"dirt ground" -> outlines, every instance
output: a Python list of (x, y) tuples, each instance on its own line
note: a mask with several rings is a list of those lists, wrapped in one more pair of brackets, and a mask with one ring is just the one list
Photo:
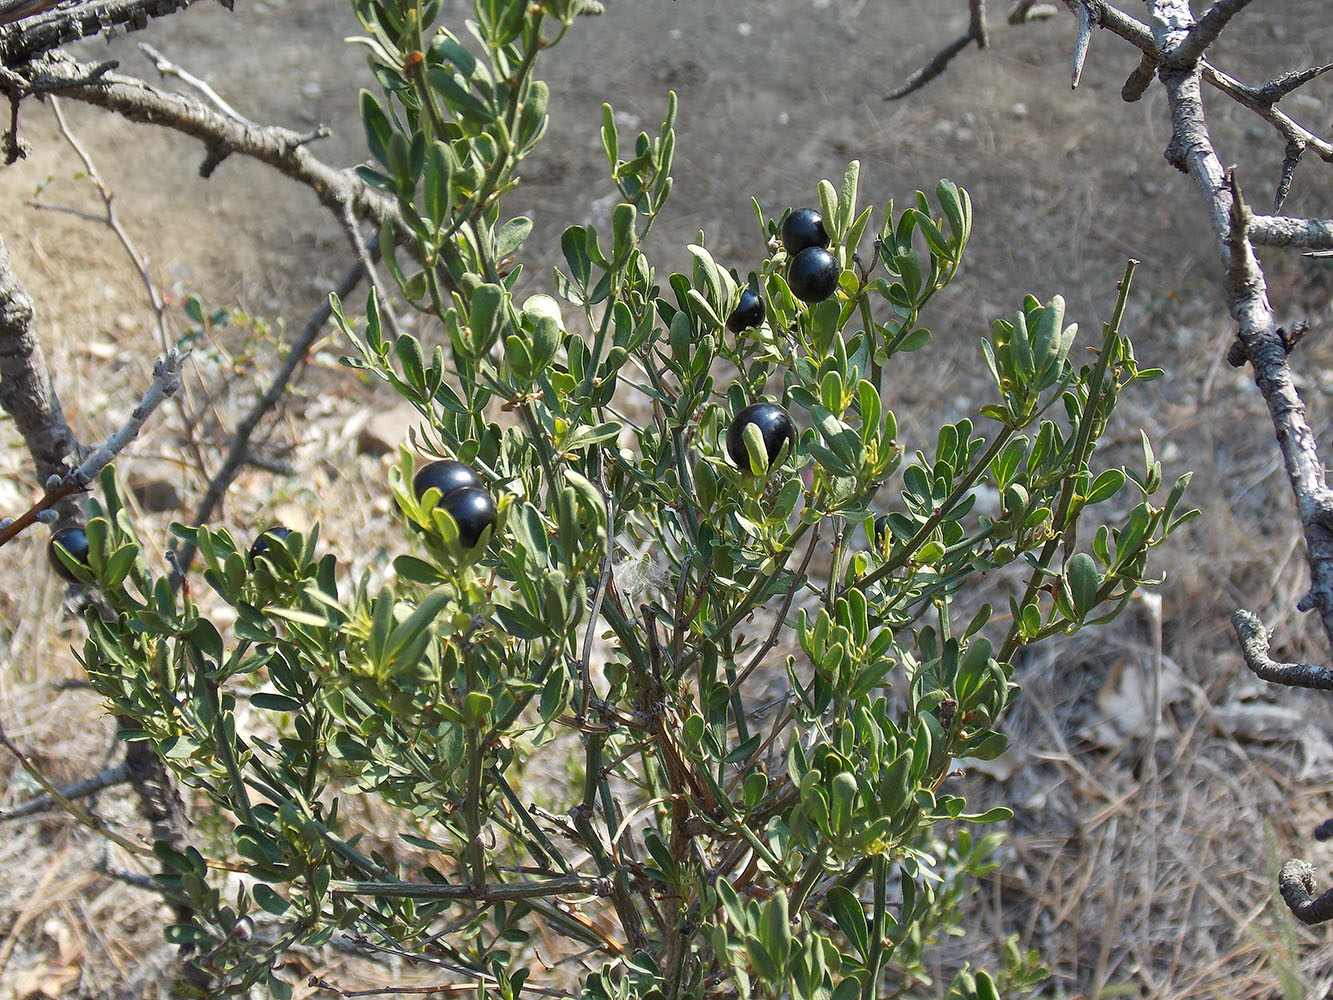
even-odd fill
[[(549, 57), (552, 129), (507, 207), (535, 219), (527, 282), (546, 289), (564, 225), (607, 218), (614, 201), (597, 132), (603, 100), (613, 103), (623, 135), (657, 126), (669, 88), (681, 99), (675, 190), (650, 246), (660, 273), (681, 266), (700, 230), (717, 258), (745, 272), (762, 252), (749, 197), (771, 214), (815, 200), (815, 184), (860, 158), (863, 202), (903, 202), (947, 176), (969, 189), (975, 205), (975, 236), (961, 277), (929, 319), (937, 341), (890, 375), (895, 411), (911, 448), (941, 419), (958, 419), (981, 399), (979, 336), (1026, 293), (1064, 295), (1086, 335), (1106, 316), (1126, 257), (1141, 259), (1128, 320), (1141, 359), (1166, 368), (1169, 376), (1122, 404), (1112, 450), (1132, 462), (1141, 426), (1156, 442), (1168, 479), (1195, 469), (1190, 501), (1205, 514), (1162, 555), (1167, 582), (1116, 626), (1034, 657), (1022, 670), (1023, 698), (1009, 722), (1015, 749), (972, 781), (974, 795), (1016, 808), (1001, 866), (969, 905), (969, 935), (945, 949), (942, 963), (985, 962), (1009, 933), (1043, 952), (1054, 973), (1048, 995), (1067, 997), (1328, 997), (1333, 959), (1326, 932), (1298, 927), (1275, 896), (1277, 866), (1291, 855), (1329, 862), (1308, 831), (1333, 812), (1331, 712), (1308, 694), (1272, 691), (1246, 674), (1225, 622), (1232, 607), (1250, 607), (1276, 630), (1276, 657), (1325, 661), (1329, 651), (1294, 606), (1307, 584), (1301, 543), (1264, 405), (1245, 374), (1221, 363), (1234, 329), (1219, 306), (1217, 259), (1193, 185), (1161, 158), (1168, 131), (1160, 87), (1130, 106), (1118, 94), (1137, 57), (1114, 37), (1098, 32), (1079, 91), (1068, 88), (1073, 25), (1067, 14), (1016, 29), (996, 23), (989, 52), (965, 51), (941, 80), (899, 103), (881, 97), (966, 25), (966, 4), (941, 0), (763, 0), (714, 5), (691, 0), (613, 0)], [(196, 172), (204, 151), (184, 137), (64, 103), (68, 121), (116, 195), (116, 209), (168, 300), (173, 333), (186, 331), (185, 297), (243, 311), (258, 322), (199, 340), (189, 402), (201, 447), (216, 446), (252, 398), (246, 378), (277, 356), (281, 323), (297, 328), (353, 260), (346, 238), (306, 190), (234, 156), (206, 182)], [(67, 413), (83, 441), (105, 437), (140, 392), (156, 342), (138, 278), (105, 226), (27, 202), (98, 208), (47, 108), (29, 101), (20, 124), (32, 155), (0, 173), (1, 235), (37, 305), (40, 331)], [(166, 962), (156, 901), (97, 874), (104, 850), (56, 814), (8, 823), (0, 840), (0, 1000), (46, 997), (158, 997)], [(364, 156), (355, 94), (369, 79), (349, 12), (339, 0), (239, 0), (235, 14), (205, 3), (129, 36), (80, 44), (84, 58), (120, 58), (124, 72), (155, 78), (141, 40), (210, 83), (248, 118), (303, 130), (324, 122), (333, 132), (315, 148), (328, 163), (352, 164)], [(383, 496), (383, 461), (361, 432), (393, 400), (338, 367), (342, 344), (323, 342), (291, 405), (268, 427), (265, 453), (292, 472), (246, 471), (220, 520), (244, 533), (273, 519), (303, 527), (318, 515), (327, 543), (348, 553), (351, 572), (383, 565), (393, 526)], [(79, 671), (69, 648), (80, 636), (46, 567), (43, 538), (30, 531), (0, 559), (0, 722), (57, 780), (74, 781), (114, 760), (109, 727), (88, 692), (52, 688)], [(1333, 58), (1333, 23), (1324, 0), (1284, 0), (1245, 11), (1216, 58), (1248, 83)], [(1333, 261), (1265, 254), (1278, 314), (1311, 322), (1297, 368), (1317, 435), (1328, 441)], [(143, 495), (145, 523), (162, 525), (193, 510), (202, 482), (182, 448), (184, 417), (174, 409), (141, 438), (120, 469), (159, 488)], [(1283, 145), (1263, 123), (1211, 97), (1209, 108), (1219, 150), (1260, 210), (1270, 205)], [(35, 494), (27, 457), (11, 428), (1, 422), (0, 513), (21, 511)], [(1297, 216), (1333, 216), (1330, 167), (1311, 158), (1298, 169), (1286, 210)], [(1320, 81), (1289, 101), (1291, 113), (1319, 131), (1333, 121), (1333, 83)], [(0, 762), (0, 809), (33, 794), (19, 770)], [(469, 5), (446, 0), (444, 18), (457, 25)]]

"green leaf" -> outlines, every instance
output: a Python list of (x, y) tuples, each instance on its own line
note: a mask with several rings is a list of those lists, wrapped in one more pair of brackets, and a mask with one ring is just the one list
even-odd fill
[(251, 695), (250, 702), (252, 706), (265, 710), (292, 713), (299, 713), (305, 705), (296, 699), (276, 693), (261, 692)]
[(531, 232), (534, 222), (529, 218), (520, 216), (508, 220), (495, 235), (495, 255), (497, 259), (502, 260), (516, 252), (527, 239)]
[(869, 954), (869, 929), (862, 904), (850, 890), (843, 886), (836, 885), (826, 894), (826, 900), (829, 910), (841, 930), (864, 960)]
[(290, 902), (281, 896), (270, 887), (262, 882), (255, 882), (251, 888), (256, 902), (266, 911), (278, 916), (284, 916), (290, 908)]
[(412, 612), (389, 633), (381, 663), (384, 672), (390, 676), (414, 665), (420, 657), (430, 639), (432, 625), (452, 596), (452, 587), (439, 587), (426, 595)]
[(395, 132), (379, 100), (368, 90), (362, 89), (359, 96), (359, 109), (365, 132), (368, 147), (372, 155), (382, 164), (388, 167), (388, 150), (391, 139)]

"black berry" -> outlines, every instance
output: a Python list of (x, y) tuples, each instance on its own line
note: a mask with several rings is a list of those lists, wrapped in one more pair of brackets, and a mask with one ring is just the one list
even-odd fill
[(64, 548), (67, 554), (76, 562), (84, 566), (89, 566), (89, 544), (85, 530), (81, 527), (67, 527), (54, 532), (49, 543), (49, 556), (56, 574), (71, 582), (78, 582), (75, 576), (60, 559), (56, 550), (57, 545)]
[(477, 474), (468, 466), (450, 458), (429, 463), (418, 470), (413, 479), (413, 491), (418, 500), (423, 499), (427, 490), (432, 487), (438, 489), (443, 497), (455, 490), (467, 487), (479, 487), (483, 484)]
[(882, 548), (886, 545), (890, 537), (889, 518), (887, 514), (883, 514), (876, 517), (873, 522), (873, 539), (874, 543), (877, 547)]
[(485, 529), (493, 525), (496, 517), (497, 509), (495, 501), (485, 489), (475, 486), (466, 486), (452, 491), (440, 499), (438, 506), (449, 514), (457, 525), (462, 546), (467, 549), (474, 547)]
[(727, 329), (734, 333), (739, 333), (746, 329), (756, 327), (763, 323), (766, 314), (764, 300), (749, 287), (742, 290), (737, 305), (728, 318), (726, 323)]
[(803, 302), (810, 303), (821, 301), (831, 296), (837, 287), (840, 271), (836, 258), (827, 250), (817, 247), (810, 247), (800, 252), (792, 261), (788, 273), (788, 284), (793, 294)]
[(274, 525), (262, 532), (254, 541), (249, 550), (248, 561), (252, 569), (257, 558), (269, 551), (270, 545), (281, 544), (292, 532), (293, 530), (282, 525)]
[(788, 455), (795, 451), (797, 440), (796, 427), (786, 410), (774, 403), (762, 402), (748, 405), (734, 419), (727, 430), (726, 447), (729, 455), (738, 468), (753, 474), (758, 471), (752, 467), (744, 439), (745, 428), (752, 423), (759, 429), (770, 466), (777, 458), (785, 443)]
[(810, 208), (802, 208), (791, 212), (782, 224), (781, 239), (783, 247), (790, 256), (794, 257), (809, 247), (826, 248), (830, 243), (830, 239), (822, 223), (822, 216), (817, 210)]

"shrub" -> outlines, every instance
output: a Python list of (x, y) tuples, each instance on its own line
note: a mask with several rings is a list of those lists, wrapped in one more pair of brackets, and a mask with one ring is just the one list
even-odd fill
[[(905, 443), (882, 391), (885, 366), (928, 366), (936, 349), (922, 313), (960, 268), (973, 219), (968, 194), (947, 180), (899, 211), (858, 206), (858, 164), (816, 193), (838, 273), (834, 295), (806, 304), (791, 293), (781, 223), (754, 206), (766, 257), (729, 266), (696, 243), (690, 271), (660, 280), (641, 244), (671, 192), (675, 97), (659, 130), (624, 147), (608, 105), (601, 134), (619, 203), (604, 234), (591, 225), (567, 228), (555, 292), (515, 298), (530, 220), (504, 217), (502, 198), (544, 131), (548, 90), (535, 74), (541, 58), (575, 23), (579, 0), (477, 0), (470, 42), (434, 24), (440, 0), (354, 0), (379, 89), (360, 100), (372, 165), (359, 173), (395, 202), (406, 228), (387, 224), (379, 242), (401, 302), (437, 320), (438, 344), (398, 331), (387, 295), (372, 292), (362, 318), (335, 300), (334, 318), (356, 350), (348, 363), (384, 380), (421, 411), (420, 431), (387, 478), (403, 520), (404, 548), (385, 587), (344, 579), (315, 531), (270, 536), (259, 553), (224, 530), (176, 528), (201, 553), (206, 583), (235, 613), (225, 629), (145, 561), (109, 468), (87, 526), (88, 562), (64, 565), (100, 590), (81, 659), (131, 741), (143, 741), (220, 815), (226, 835), (156, 846), (161, 890), (191, 917), (166, 932), (224, 996), (260, 983), (284, 997), (283, 954), (345, 933), (368, 946), (427, 958), (489, 997), (570, 988), (590, 997), (866, 997), (910, 994), (930, 985), (924, 957), (990, 860), (996, 838), (972, 830), (1010, 815), (1001, 804), (970, 812), (954, 781), (960, 761), (999, 755), (1016, 654), (1029, 645), (1113, 619), (1147, 577), (1148, 552), (1182, 522), (1183, 477), (1158, 501), (1162, 472), (1145, 437), (1143, 468), (1094, 467), (1094, 453), (1122, 390), (1152, 378), (1119, 328), (1133, 265), (1089, 364), (1075, 365), (1063, 301), (1028, 298), (979, 345), (995, 396), (924, 443)], [(418, 466), (439, 457), (464, 462), (496, 501), (493, 523), (461, 532), (446, 494), (412, 488)], [(1038, 960), (1011, 948), (997, 974), (959, 969), (950, 995), (988, 997), (1040, 981)], [(728, 427), (749, 404), (777, 402), (797, 425), (772, 451), (756, 424), (740, 429), (748, 464), (728, 455)], [(367, 846), (344, 816), (348, 796), (367, 796), (397, 839)], [(765, 303), (763, 324), (729, 332), (726, 322), (747, 290)], [(986, 603), (996, 577), (1017, 584), (1006, 614)]]

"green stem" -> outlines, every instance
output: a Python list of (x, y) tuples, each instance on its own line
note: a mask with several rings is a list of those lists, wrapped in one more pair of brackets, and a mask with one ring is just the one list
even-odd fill
[(873, 1000), (877, 995), (876, 987), (879, 979), (879, 973), (886, 958), (884, 944), (886, 932), (887, 861), (883, 855), (877, 855), (874, 859), (874, 908), (870, 930), (870, 950), (866, 960), (867, 977), (862, 985), (861, 1000)]
[(215, 680), (210, 676), (205, 678), (203, 689), (213, 721), (215, 746), (225, 768), (235, 799), (235, 805), (242, 822), (249, 826), (257, 828), (245, 784), (235, 755), (232, 741), (235, 737), (234, 715), (230, 727), (225, 723), (229, 714), (222, 710), (218, 686)]
[(894, 557), (888, 560), (879, 568), (861, 580), (861, 587), (868, 587), (884, 579), (906, 564), (936, 529), (984, 475), (992, 462), (1002, 451), (1015, 432), (1015, 428), (1005, 426), (1000, 432), (982, 457), (964, 476), (949, 495)]
[(790, 902), (790, 913), (799, 914), (820, 875), (824, 873), (824, 861), (828, 854), (829, 848), (828, 843), (821, 843), (816, 855), (799, 881), (794, 887)]
[(1088, 395), (1065, 476), (1053, 523), (1058, 527), (1060, 534), (1048, 540), (1042, 549), (1037, 566), (1030, 576), (1022, 598), (1016, 605), (1018, 611), (1002, 646), (996, 656), (999, 663), (1007, 662), (1018, 648), (1022, 629), (1022, 611), (1035, 599), (1043, 575), (1042, 568), (1049, 566), (1070, 526), (1066, 524), (1075, 496), (1075, 485), (1079, 475), (1087, 466), (1095, 445), (1094, 432), (1102, 402), (1110, 393), (1106, 377), (1120, 333), (1130, 285), (1137, 262), (1130, 259), (1118, 287), (1117, 300), (1110, 320), (1103, 324), (1104, 337), (1101, 350), (1088, 381)]

